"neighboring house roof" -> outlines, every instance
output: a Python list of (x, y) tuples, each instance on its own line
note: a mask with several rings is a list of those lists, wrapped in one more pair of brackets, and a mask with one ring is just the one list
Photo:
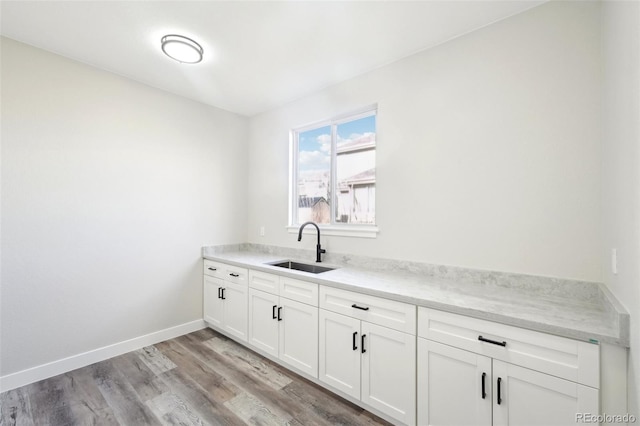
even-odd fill
[(352, 176), (345, 179), (340, 182), (340, 185), (351, 185), (365, 183), (371, 183), (375, 182), (375, 168), (370, 169)]
[(336, 151), (337, 155), (345, 153), (375, 148), (376, 144), (375, 135), (374, 133), (370, 133), (364, 135), (360, 138), (348, 141), (349, 142), (338, 143)]
[(328, 203), (327, 202), (327, 200), (323, 197), (305, 197), (301, 196), (300, 198), (299, 196), (299, 208), (310, 208), (314, 207), (317, 203), (322, 202)]

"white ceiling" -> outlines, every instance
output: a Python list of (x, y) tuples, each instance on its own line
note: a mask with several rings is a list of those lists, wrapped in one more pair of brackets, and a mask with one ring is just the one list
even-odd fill
[[(449, 1), (282, 1), (203, 1), (1, 1), (0, 7), (2, 35), (133, 79), (176, 94), (244, 115), (251, 116), (420, 51), (543, 3), (545, 0)], [(173, 33), (181, 34), (198, 40), (205, 50), (205, 60), (197, 65), (180, 64), (165, 57), (160, 50), (160, 37)]]

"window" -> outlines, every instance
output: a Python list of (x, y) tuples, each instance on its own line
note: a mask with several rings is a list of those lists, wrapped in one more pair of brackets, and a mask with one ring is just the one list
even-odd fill
[(292, 130), (292, 156), (291, 219), (290, 224), (294, 226), (310, 221), (329, 226), (334, 225), (336, 229), (350, 224), (352, 228), (363, 225), (375, 226), (375, 188), (376, 110), (372, 108), (365, 111), (298, 129)]

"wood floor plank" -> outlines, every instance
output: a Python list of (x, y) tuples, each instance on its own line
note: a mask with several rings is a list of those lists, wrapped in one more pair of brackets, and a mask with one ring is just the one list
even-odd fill
[(45, 424), (68, 425), (74, 424), (75, 418), (70, 406), (70, 400), (72, 396), (72, 379), (68, 376), (63, 374), (25, 386), (25, 391), (29, 393), (31, 414), (34, 424), (39, 425)]
[(93, 378), (92, 369), (89, 367), (84, 367), (65, 374), (70, 380), (70, 393), (67, 397), (76, 424), (89, 425), (118, 425), (117, 419), (112, 411)]
[(347, 417), (341, 413), (337, 413), (329, 407), (323, 408), (316, 399), (310, 397), (303, 391), (305, 390), (290, 386), (283, 388), (282, 398), (287, 400), (301, 407), (295, 415), (294, 420), (303, 425), (311, 424), (319, 426), (327, 426), (353, 424), (357, 424), (355, 420), (349, 423)]
[(169, 387), (172, 393), (179, 395), (183, 399), (189, 401), (191, 407), (203, 421), (215, 425), (243, 425), (242, 420), (226, 407), (223, 402), (215, 400), (208, 392), (203, 389), (190, 377), (179, 369), (176, 368), (163, 373), (161, 377)]
[(205, 424), (193, 410), (189, 404), (178, 395), (171, 392), (167, 392), (147, 401), (147, 405), (161, 421), (165, 425), (171, 426), (175, 425), (192, 426), (204, 426)]
[(276, 390), (263, 381), (262, 378), (245, 370), (239, 369), (233, 360), (212, 350), (208, 347), (204, 346), (200, 341), (193, 339), (188, 335), (175, 338), (174, 341), (189, 349), (192, 353), (223, 377), (245, 392), (255, 395), (259, 395), (261, 400), (274, 411), (278, 412), (281, 417), (286, 418), (292, 418), (302, 407), (291, 403), (282, 398), (282, 392)]
[(159, 375), (176, 367), (176, 365), (162, 354), (155, 346), (148, 346), (134, 352), (140, 357), (140, 358), (154, 374)]
[(161, 352), (176, 364), (181, 371), (189, 375), (195, 381), (217, 401), (224, 402), (232, 398), (238, 394), (239, 390), (236, 386), (196, 357), (187, 349), (183, 346), (173, 341), (166, 341), (156, 345)]
[[(300, 404), (305, 406), (306, 410), (302, 411), (300, 416), (294, 417), (303, 424), (309, 422), (321, 420), (323, 424), (338, 425), (359, 425), (365, 418), (360, 416), (365, 410), (339, 397), (320, 387), (309, 382), (305, 378), (301, 378), (283, 388), (284, 397), (291, 401), (296, 401)], [(391, 424), (379, 418), (375, 417), (375, 421), (370, 424), (383, 425), (389, 425)]]
[(202, 329), (195, 332), (189, 334), (195, 339), (197, 339), (203, 341), (208, 340), (219, 335), (220, 334), (216, 332), (210, 328), (206, 328)]
[(247, 424), (261, 426), (280, 426), (289, 424), (291, 418), (284, 417), (274, 412), (259, 399), (247, 393), (243, 392), (238, 395), (224, 404)]
[(118, 422), (123, 425), (160, 425), (161, 423), (139, 398), (133, 387), (114, 366), (110, 359), (93, 365), (92, 366), (93, 377), (98, 388), (107, 402)]
[(358, 417), (358, 425), (393, 425), (390, 423), (385, 421), (379, 417), (370, 412), (364, 409)]
[(285, 375), (280, 367), (269, 361), (265, 358), (239, 345), (235, 342), (229, 339), (223, 338), (220, 336), (202, 342), (203, 345), (220, 354), (225, 355), (231, 358), (239, 369), (243, 369), (259, 378), (273, 388), (278, 390), (289, 384), (292, 380), (289, 376)]
[(154, 398), (169, 391), (167, 386), (147, 365), (140, 357), (132, 353), (128, 353), (112, 359), (114, 367), (122, 373), (127, 379), (143, 402)]
[(18, 388), (0, 394), (0, 425), (15, 426), (33, 426), (34, 424), (31, 414), (29, 395), (24, 388)]

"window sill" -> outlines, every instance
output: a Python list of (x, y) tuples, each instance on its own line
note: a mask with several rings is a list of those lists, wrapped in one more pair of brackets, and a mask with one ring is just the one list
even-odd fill
[[(341, 226), (319, 225), (320, 229), (322, 235), (333, 236), (369, 238), (376, 238), (379, 231), (378, 227), (374, 225), (350, 226)], [(316, 229), (312, 226), (307, 226), (303, 231), (304, 234), (316, 234)], [(289, 233), (297, 234), (299, 230), (299, 226), (293, 226), (291, 225), (286, 227)]]

